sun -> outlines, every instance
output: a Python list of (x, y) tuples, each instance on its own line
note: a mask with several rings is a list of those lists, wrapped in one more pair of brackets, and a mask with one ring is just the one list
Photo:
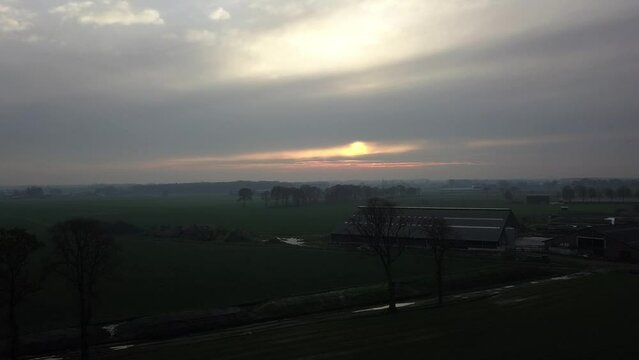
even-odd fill
[(369, 154), (369, 146), (364, 142), (360, 141), (356, 141), (348, 145), (348, 147), (343, 150), (342, 153), (343, 156), (350, 157), (359, 156)]

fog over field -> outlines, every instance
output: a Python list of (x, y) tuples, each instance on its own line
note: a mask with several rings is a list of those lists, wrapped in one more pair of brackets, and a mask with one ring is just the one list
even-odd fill
[(623, 177), (639, 176), (632, 154), (639, 148), (639, 106), (636, 100), (639, 81), (639, 7), (636, 1), (553, 0), (359, 1), (226, 0), (214, 1), (130, 1), (0, 0), (0, 184), (70, 184), (104, 182), (170, 182), (268, 179), (289, 181), (398, 178)]

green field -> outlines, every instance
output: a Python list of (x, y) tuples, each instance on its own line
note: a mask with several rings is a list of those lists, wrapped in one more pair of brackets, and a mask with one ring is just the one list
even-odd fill
[[(366, 285), (384, 284), (385, 278), (377, 258), (364, 253), (340, 249), (305, 248), (279, 244), (241, 245), (171, 240), (119, 239), (120, 251), (116, 270), (103, 284), (95, 318), (96, 322), (107, 322), (142, 316), (189, 310), (201, 310), (264, 301), (272, 299)], [(22, 307), (21, 316), (26, 329), (30, 332), (76, 325), (72, 294), (66, 284), (52, 275), (45, 284), (45, 288), (32, 298)], [(411, 281), (431, 287), (432, 258), (422, 251), (407, 251), (396, 265), (395, 273), (398, 280)], [(482, 271), (503, 272), (512, 265), (501, 261), (471, 257), (451, 256), (447, 262), (447, 276), (462, 277)]]
[(234, 197), (215, 195), (203, 195), (199, 196), (149, 197), (78, 198), (62, 199), (58, 198), (29, 200), (0, 200), (0, 226), (19, 226), (44, 234), (47, 227), (56, 222), (75, 217), (89, 217), (107, 221), (124, 221), (143, 228), (164, 225), (181, 225), (204, 224), (225, 226), (230, 229), (239, 228), (264, 236), (282, 235), (287, 236), (296, 236), (312, 234), (327, 234), (354, 209), (354, 204), (319, 204), (303, 207), (265, 207), (262, 202), (255, 200), (244, 207), (237, 203)]
[[(299, 236), (330, 233), (338, 223), (354, 211), (356, 204), (350, 203), (329, 204), (323, 203), (300, 207), (265, 207), (261, 201), (253, 200), (244, 207), (239, 204), (234, 196), (216, 195), (195, 195), (191, 196), (150, 197), (89, 197), (57, 198), (26, 200), (0, 200), (0, 226), (21, 226), (45, 236), (47, 227), (56, 222), (80, 216), (109, 221), (121, 220), (145, 228), (163, 225), (215, 224), (231, 229), (238, 228), (266, 237), (277, 235), (288, 236)], [(401, 205), (414, 206), (502, 207), (512, 208), (516, 216), (529, 222), (545, 222), (547, 216), (560, 214), (570, 216), (586, 215), (597, 216), (614, 216), (620, 211), (634, 213), (634, 204), (612, 203), (570, 203), (568, 211), (561, 212), (558, 205), (527, 205), (520, 198), (512, 202), (505, 200), (500, 192), (467, 191), (449, 192), (429, 191), (416, 197), (393, 200)]]
[(471, 302), (454, 304), (439, 308), (403, 310), (397, 315), (381, 314), (348, 319), (303, 323), (299, 325), (212, 340), (164, 346), (147, 350), (135, 347), (121, 352), (111, 352), (109, 358), (130, 360), (163, 359), (286, 359), (290, 358), (335, 359), (526, 359), (636, 359), (639, 355), (636, 345), (636, 335), (639, 331), (639, 312), (635, 309), (639, 300), (639, 276), (626, 273), (593, 274), (579, 279), (553, 282), (509, 291), (497, 296)]
[[(244, 208), (230, 196), (204, 196), (83, 198), (52, 198), (37, 200), (0, 200), (0, 226), (21, 226), (33, 231), (46, 242), (47, 228), (56, 222), (80, 216), (109, 221), (122, 220), (144, 229), (162, 225), (214, 224), (231, 229), (239, 228), (254, 233), (261, 239), (269, 239), (275, 236), (293, 236), (317, 240), (313, 249), (266, 243), (234, 244), (219, 242), (209, 243), (190, 240), (155, 238), (140, 235), (118, 238), (118, 266), (103, 285), (95, 320), (99, 322), (170, 312), (226, 306), (341, 288), (383, 283), (384, 277), (377, 259), (358, 252), (328, 247), (325, 242), (330, 231), (354, 210), (356, 204), (319, 204), (302, 207), (265, 207), (262, 202), (255, 200)], [(42, 290), (22, 308), (21, 317), (25, 329), (30, 332), (74, 325), (74, 308), (69, 288), (54, 276), (49, 276)], [(434, 192), (399, 201), (402, 205), (449, 206), (512, 206), (518, 216), (544, 216), (557, 210), (557, 206), (529, 206), (520, 203), (508, 204), (499, 193), (470, 192), (452, 193)], [(397, 265), (397, 278), (402, 279), (431, 276), (432, 261), (420, 251), (404, 255)], [(450, 260), (449, 274), (468, 272), (495, 266), (484, 259), (462, 257)], [(631, 205), (608, 204), (579, 204), (571, 207), (570, 212), (607, 215), (613, 214), (617, 208)], [(39, 253), (39, 258), (47, 258), (49, 248)]]

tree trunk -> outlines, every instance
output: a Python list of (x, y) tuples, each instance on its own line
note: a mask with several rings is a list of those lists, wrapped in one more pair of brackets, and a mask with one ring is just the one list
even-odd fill
[(89, 322), (87, 308), (87, 304), (84, 293), (81, 293), (80, 296), (80, 358), (83, 360), (89, 360), (88, 333), (88, 324)]
[(391, 272), (390, 265), (386, 265), (385, 267), (387, 278), (388, 284), (389, 300), (388, 298), (389, 307), (388, 309), (390, 313), (394, 313), (397, 311), (396, 302), (396, 298), (395, 285), (392, 278), (392, 274)]
[(10, 289), (9, 310), (9, 315), (10, 337), (10, 359), (15, 360), (18, 358), (19, 334), (19, 330), (16, 317), (16, 307), (15, 290), (12, 285), (12, 288)]
[(443, 285), (442, 278), (443, 268), (442, 270), (443, 264), (443, 256), (441, 259), (437, 259), (436, 262), (436, 276), (437, 288), (438, 304), (440, 307), (443, 303)]

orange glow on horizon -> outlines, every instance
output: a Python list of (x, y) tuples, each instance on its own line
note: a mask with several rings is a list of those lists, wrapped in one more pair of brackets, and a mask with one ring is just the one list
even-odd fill
[(385, 144), (373, 142), (356, 141), (349, 144), (333, 147), (292, 150), (269, 152), (262, 152), (241, 154), (225, 156), (208, 156), (173, 158), (160, 160), (143, 164), (147, 168), (176, 167), (188, 167), (208, 164), (227, 165), (239, 164), (244, 163), (244, 165), (257, 165), (261, 162), (286, 161), (331, 161), (353, 159), (364, 156), (377, 155), (399, 154), (411, 152), (419, 149), (422, 147), (412, 144)]

